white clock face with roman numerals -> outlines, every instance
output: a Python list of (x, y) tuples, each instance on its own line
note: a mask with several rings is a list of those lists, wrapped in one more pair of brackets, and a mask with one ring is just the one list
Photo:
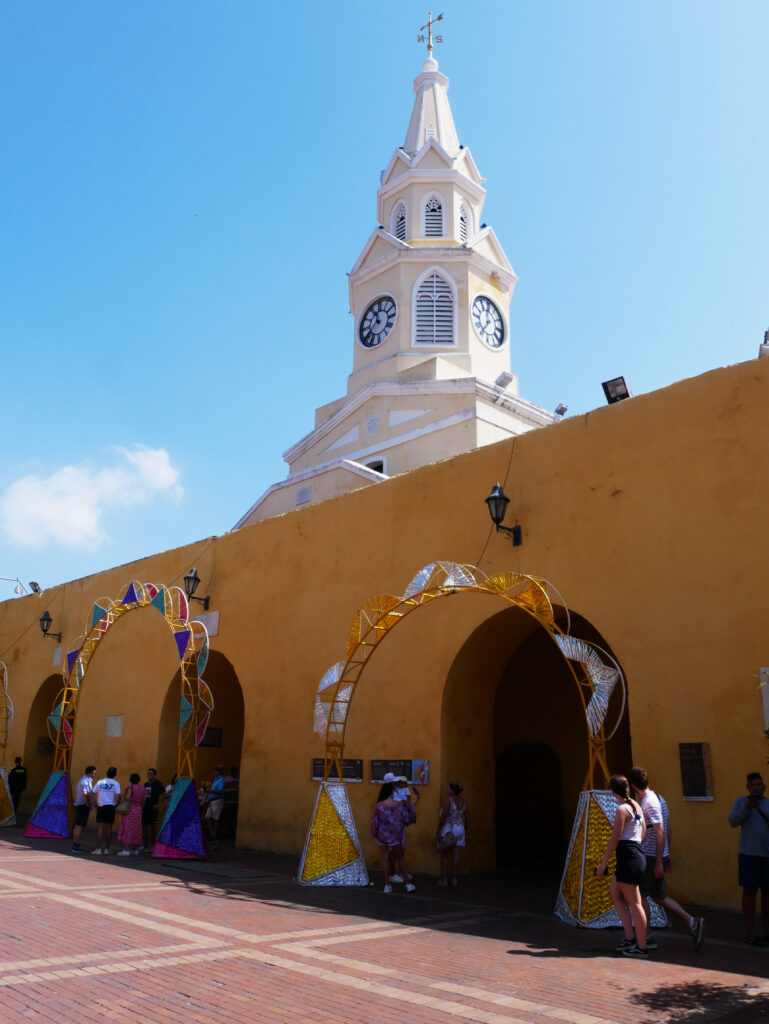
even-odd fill
[(485, 296), (477, 296), (473, 302), (471, 314), (473, 324), (480, 338), (491, 348), (499, 348), (505, 340), (505, 328), (501, 313), (494, 303)]
[(382, 296), (374, 301), (368, 308), (361, 319), (358, 332), (361, 344), (368, 349), (378, 346), (389, 336), (395, 321), (397, 309), (395, 301), (390, 296)]

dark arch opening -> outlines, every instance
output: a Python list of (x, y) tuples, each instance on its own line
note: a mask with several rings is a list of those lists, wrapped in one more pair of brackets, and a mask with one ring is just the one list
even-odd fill
[[(46, 678), (40, 686), (32, 702), (27, 721), (23, 752), (24, 764), (27, 769), (27, 788), (23, 795), (19, 810), (23, 813), (29, 813), (33, 808), (53, 769), (54, 744), (50, 737), (47, 721), (48, 716), (52, 711), (56, 699), (63, 687), (63, 678), (59, 672)], [(17, 756), (17, 751), (12, 751), (12, 757)], [(13, 748), (13, 739), (9, 745)]]
[[(503, 870), (521, 862), (549, 864), (554, 878), (563, 867), (563, 858), (588, 764), (588, 737), (585, 715), (574, 678), (548, 632), (522, 610), (510, 607), (484, 620), (466, 639), (447, 673), (442, 706), (442, 789), (455, 776), (463, 782), (473, 818), (472, 843), (468, 843), (465, 862), (470, 871)], [(609, 767), (630, 765), (630, 736), (627, 715), (607, 749)], [(583, 616), (572, 615), (572, 635), (594, 642), (611, 653), (608, 644)], [(612, 730), (622, 703), (619, 687), (612, 696), (606, 722)], [(545, 824), (545, 807), (549, 807), (549, 821)]]
[[(241, 686), (236, 672), (230, 661), (220, 652), (210, 651), (203, 677), (210, 688), (214, 699), (214, 709), (209, 721), (207, 731), (197, 752), (196, 781), (210, 784), (216, 764), (222, 764), (227, 775), (233, 766), (239, 769), (242, 750), (244, 729), (244, 700)], [(161, 778), (169, 781), (176, 770), (181, 696), (181, 675), (177, 670), (168, 688), (163, 704), (158, 732), (158, 771)], [(234, 799), (230, 802), (235, 811), (229, 810), (223, 824), (222, 835), (234, 835), (237, 805)]]

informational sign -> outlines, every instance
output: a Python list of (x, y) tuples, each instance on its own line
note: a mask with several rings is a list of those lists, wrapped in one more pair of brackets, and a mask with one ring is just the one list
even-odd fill
[(708, 743), (680, 743), (679, 748), (683, 796), (684, 801), (713, 801), (712, 777), (710, 748)]
[(389, 772), (398, 777), (404, 776), (410, 784), (419, 785), (425, 785), (429, 783), (429, 759), (371, 759), (371, 782), (381, 784), (384, 780), (384, 775)]
[(199, 745), (201, 747), (221, 748), (223, 744), (223, 727), (214, 727), (208, 726)]
[[(363, 782), (363, 759), (343, 759), (343, 781), (348, 782)], [(312, 761), (312, 781), (323, 781), (324, 769), (324, 758), (314, 758)], [(338, 781), (338, 774), (334, 765), (331, 768), (328, 781)]]

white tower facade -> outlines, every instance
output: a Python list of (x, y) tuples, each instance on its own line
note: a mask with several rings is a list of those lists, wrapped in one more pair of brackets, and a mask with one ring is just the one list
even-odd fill
[(448, 80), (430, 54), (414, 82), (415, 100), (404, 143), (396, 150), (382, 175), (377, 196), (378, 227), (370, 235), (349, 276), (350, 309), (354, 320), (352, 371), (345, 396), (316, 410), (315, 427), (283, 455), (289, 466), (289, 478), (272, 486), (238, 523), (237, 527), (382, 480), (390, 476), (554, 422), (557, 416), (518, 397), (518, 379), (510, 370), (510, 305), (517, 277), (493, 230), (481, 222), (486, 190), (470, 151), (459, 143), (448, 99)]

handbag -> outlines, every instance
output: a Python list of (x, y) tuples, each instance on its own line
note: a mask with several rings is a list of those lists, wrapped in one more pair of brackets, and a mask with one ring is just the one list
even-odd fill
[(123, 799), (116, 805), (115, 810), (116, 815), (124, 815), (128, 813), (131, 807), (131, 800), (124, 795)]
[(446, 852), (453, 849), (456, 844), (457, 839), (452, 829), (437, 837), (436, 846), (439, 852)]

